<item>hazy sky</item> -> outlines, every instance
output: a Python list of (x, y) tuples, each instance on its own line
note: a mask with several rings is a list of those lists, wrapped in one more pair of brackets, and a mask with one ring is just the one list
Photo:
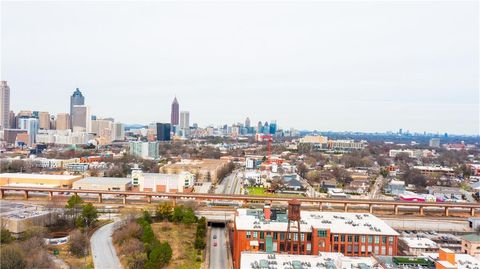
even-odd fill
[(249, 116), (253, 123), (275, 119), (281, 127), (293, 127), (301, 129), (375, 131), (398, 130), (479, 134), (479, 1), (428, 2), (424, 1), (287, 2), (177, 2), (96, 1), (86, 2), (17, 2), (1, 1), (1, 78), (11, 86), (12, 109), (17, 112), (21, 109), (68, 113), (70, 96), (76, 87), (81, 88), (94, 114), (127, 123), (146, 123), (154, 121), (170, 121), (170, 103), (176, 94), (182, 110), (190, 111), (191, 121), (201, 125), (240, 122)]

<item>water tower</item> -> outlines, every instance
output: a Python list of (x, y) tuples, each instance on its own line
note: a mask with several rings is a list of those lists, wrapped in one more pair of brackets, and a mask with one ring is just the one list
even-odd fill
[[(286, 250), (290, 254), (300, 254), (303, 252), (302, 249), (303, 244), (302, 244), (300, 223), (301, 217), (300, 211), (301, 203), (297, 199), (289, 200), (288, 207), (288, 220), (287, 233), (285, 238), (286, 242), (285, 247), (286, 245)], [(298, 236), (295, 239), (295, 233)]]

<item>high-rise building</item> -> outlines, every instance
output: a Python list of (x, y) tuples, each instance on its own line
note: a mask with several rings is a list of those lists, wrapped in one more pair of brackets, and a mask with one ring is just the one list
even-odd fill
[(171, 125), (174, 126), (178, 125), (179, 123), (179, 104), (176, 97), (175, 97), (172, 103), (171, 108)]
[(277, 126), (276, 121), (271, 121), (269, 127), (269, 134), (275, 135), (277, 130)]
[(189, 112), (187, 111), (181, 111), (180, 114), (180, 129), (185, 130), (189, 129), (190, 125), (189, 124)]
[(18, 128), (17, 127), (16, 116), (14, 112), (15, 111), (10, 111), (9, 116), (9, 128), (14, 129)]
[(27, 144), (30, 146), (34, 144), (35, 142), (35, 138), (39, 128), (39, 120), (35, 118), (20, 118), (19, 123), (19, 129), (26, 130), (29, 138)]
[(157, 133), (156, 131), (157, 141), (170, 141), (171, 124), (167, 123), (157, 123), (156, 125)]
[(72, 115), (72, 130), (75, 132), (91, 132), (91, 119), (90, 110), (88, 106), (82, 105), (75, 105), (73, 106)]
[(73, 117), (74, 117), (73, 110), (74, 106), (81, 105), (79, 106), (85, 105), (85, 98), (79, 88), (75, 88), (77, 89), (75, 90), (70, 98), (70, 115), (71, 117), (70, 122), (71, 120), (70, 125), (73, 129), (73, 123), (72, 125)]
[(249, 128), (251, 123), (249, 117), (247, 117), (245, 121), (245, 127), (248, 128)]
[(57, 114), (56, 123), (56, 130), (65, 130), (70, 129), (70, 117), (68, 113), (59, 113)]
[(118, 141), (124, 141), (125, 139), (125, 127), (123, 123), (122, 123), (117, 122), (113, 124), (113, 130), (114, 134), (113, 135), (113, 140)]
[(10, 127), (10, 116), (9, 118), (10, 110), (10, 89), (7, 83), (7, 81), (1, 81), (0, 84), (0, 129), (5, 129)]
[(257, 125), (257, 133), (262, 133), (262, 130), (263, 126), (261, 121), (259, 121)]
[(92, 125), (91, 130), (92, 133), (96, 134), (96, 136), (100, 138), (105, 139), (106, 142), (111, 142), (113, 138), (113, 122), (109, 120), (101, 119), (95, 119), (97, 120), (92, 120), (91, 125)]
[(39, 129), (47, 130), (50, 129), (50, 114), (47, 112), (40, 112), (38, 113), (39, 125)]
[(145, 158), (150, 158), (155, 159), (159, 157), (159, 149), (158, 142), (149, 142), (135, 141), (131, 141), (129, 144), (130, 150), (130, 154), (138, 157)]
[(438, 148), (440, 148), (440, 138), (431, 138), (429, 142), (429, 147)]

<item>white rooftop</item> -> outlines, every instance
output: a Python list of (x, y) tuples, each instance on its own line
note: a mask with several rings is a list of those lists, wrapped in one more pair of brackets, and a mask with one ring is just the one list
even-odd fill
[[(457, 267), (457, 269), (469, 269), (480, 268), (480, 260), (470, 255), (466, 254), (455, 254), (455, 258)], [(433, 260), (437, 260), (440, 254), (436, 253), (423, 253), (422, 255), (426, 257), (428, 257)]]
[(438, 246), (435, 242), (430, 239), (421, 237), (400, 237), (402, 238), (398, 238), (407, 244), (406, 245), (410, 248), (420, 249), (429, 248), (438, 248)]
[[(327, 212), (312, 211), (301, 211), (301, 231), (310, 231), (314, 228), (319, 229), (329, 229), (333, 233), (341, 234), (396, 235), (400, 235), (382, 220), (371, 214), (363, 213)], [(236, 228), (239, 230), (277, 231), (287, 231), (287, 221), (271, 220), (273, 221), (264, 221), (262, 210), (256, 210), (242, 208), (237, 209), (238, 215), (235, 219)]]
[(70, 180), (78, 178), (80, 176), (68, 175), (58, 175), (42, 174), (38, 174), (18, 173), (0, 173), (0, 178), (9, 178), (30, 179), (47, 179), (66, 180)]
[(95, 184), (114, 185), (124, 185), (132, 182), (130, 178), (106, 177), (86, 177), (75, 182), (74, 185), (83, 184)]
[(345, 257), (342, 253), (328, 252), (323, 252), (318, 255), (301, 255), (279, 254), (269, 254), (261, 252), (242, 252), (240, 260), (240, 269), (265, 269), (269, 268), (286, 269), (307, 269), (338, 268), (345, 269), (358, 268), (362, 265), (360, 268), (378, 268), (375, 266), (376, 262), (372, 257)]

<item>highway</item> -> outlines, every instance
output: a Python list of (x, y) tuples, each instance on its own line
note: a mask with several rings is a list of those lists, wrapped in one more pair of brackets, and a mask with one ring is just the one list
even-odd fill
[(217, 185), (217, 187), (215, 191), (216, 194), (240, 194), (240, 185), (242, 173), (241, 173), (237, 170), (235, 171), (234, 171), (229, 175), (224, 178), (221, 183)]
[(121, 221), (117, 218), (114, 222), (103, 226), (96, 231), (92, 236), (90, 240), (92, 255), (95, 268), (122, 268), (122, 266), (114, 248), (112, 240), (112, 236), (115, 226)]
[[(221, 227), (212, 227), (211, 234), (209, 242), (210, 246), (210, 255), (209, 259), (210, 263), (209, 269), (223, 269), (229, 268), (227, 258), (227, 250), (225, 234), (225, 228)], [(216, 241), (217, 245), (215, 247), (214, 245)], [(213, 238), (216, 237), (216, 239)]]

